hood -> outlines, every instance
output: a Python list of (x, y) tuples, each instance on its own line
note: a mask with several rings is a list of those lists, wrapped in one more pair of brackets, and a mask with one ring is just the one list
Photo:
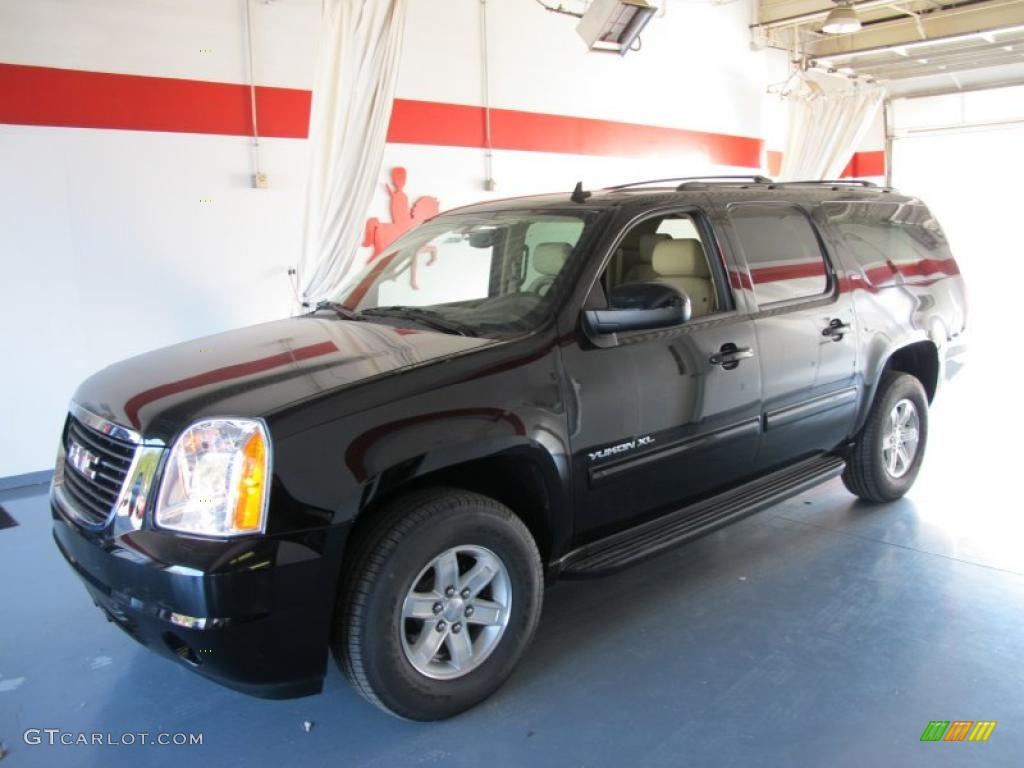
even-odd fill
[(73, 396), (76, 403), (98, 415), (138, 431), (145, 437), (169, 440), (190, 421), (209, 416), (266, 416), (283, 407), (317, 395), (493, 343), (492, 339), (467, 337), (338, 318), (317, 314), (275, 321), (205, 337), (143, 354), (107, 367), (84, 381)]

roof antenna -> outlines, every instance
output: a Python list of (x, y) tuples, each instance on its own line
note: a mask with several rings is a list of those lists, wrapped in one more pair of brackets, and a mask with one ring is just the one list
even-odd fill
[(574, 188), (571, 197), (571, 201), (577, 203), (582, 203), (593, 194), (589, 191), (585, 191), (582, 185), (582, 181), (578, 181)]

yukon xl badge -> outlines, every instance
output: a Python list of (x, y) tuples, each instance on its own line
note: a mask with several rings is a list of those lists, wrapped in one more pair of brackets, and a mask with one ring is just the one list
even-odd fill
[(598, 451), (588, 453), (589, 459), (594, 461), (649, 445), (654, 444), (655, 440), (652, 436), (643, 436), (638, 438), (616, 445), (605, 448)]

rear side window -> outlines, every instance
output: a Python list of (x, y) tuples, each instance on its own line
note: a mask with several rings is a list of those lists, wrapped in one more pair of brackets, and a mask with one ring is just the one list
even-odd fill
[(945, 237), (927, 208), (922, 205), (903, 203), (825, 203), (821, 209), (827, 227), (831, 229), (845, 252), (855, 260), (869, 285), (881, 287), (910, 282), (955, 268)]
[(813, 228), (804, 212), (790, 205), (742, 204), (730, 206), (730, 216), (735, 234), (749, 267), (754, 293), (759, 305), (763, 305), (822, 296), (829, 288), (828, 272), (821, 248)]

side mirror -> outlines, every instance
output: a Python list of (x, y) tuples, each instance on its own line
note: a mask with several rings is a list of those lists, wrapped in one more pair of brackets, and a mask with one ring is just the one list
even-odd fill
[(691, 316), (691, 302), (689, 297), (672, 287), (661, 283), (628, 283), (617, 287), (611, 292), (610, 308), (606, 310), (585, 310), (584, 321), (589, 331), (595, 334), (611, 334), (627, 331), (656, 329), (674, 326), (687, 322)]

